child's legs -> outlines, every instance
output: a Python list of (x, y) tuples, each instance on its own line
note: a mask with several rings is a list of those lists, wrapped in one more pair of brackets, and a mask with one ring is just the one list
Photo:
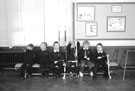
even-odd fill
[(64, 69), (63, 66), (63, 62), (58, 62), (58, 63), (54, 65), (54, 73), (55, 75), (59, 75), (60, 76)]
[(66, 70), (68, 73), (71, 72), (72, 68), (71, 70), (71, 64), (72, 66), (71, 62), (68, 62), (66, 68), (68, 70)]
[(93, 71), (92, 70), (93, 64), (91, 61), (87, 61), (87, 64), (89, 68), (89, 72)]
[(30, 75), (32, 74), (32, 67), (34, 63), (30, 63), (30, 65), (29, 63), (26, 69), (26, 70), (29, 76)]
[(64, 69), (63, 62), (59, 62), (58, 64), (59, 68), (58, 74), (59, 73), (58, 75), (62, 75), (60, 74), (64, 72)]
[(99, 62), (95, 62), (94, 65), (94, 77), (98, 76), (97, 75), (97, 71), (98, 67), (100, 64)]
[(101, 64), (103, 69), (105, 73), (105, 77), (108, 77), (108, 66), (106, 62), (104, 60)]
[(85, 60), (81, 60), (80, 69), (81, 72), (83, 73), (84, 72)]
[(23, 77), (25, 76), (25, 72), (27, 65), (25, 62), (21, 67), (20, 72), (20, 76)]

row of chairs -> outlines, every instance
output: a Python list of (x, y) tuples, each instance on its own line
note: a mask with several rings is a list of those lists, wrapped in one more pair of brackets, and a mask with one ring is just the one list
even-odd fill
[[(108, 69), (109, 79), (111, 79), (111, 75), (110, 72), (111, 74), (110, 68), (111, 64), (109, 58), (109, 56), (107, 56), (107, 61)], [(74, 64), (70, 66), (70, 67), (74, 69), (75, 68), (79, 66), (78, 63), (78, 61), (76, 60), (72, 60), (67, 62), (72, 62)], [(66, 70), (67, 70), (66, 64), (65, 66), (64, 64), (64, 68), (63, 71), (64, 69), (63, 75), (63, 79), (66, 79), (66, 75), (68, 74)], [(15, 70), (17, 70), (21, 68), (22, 64), (23, 63), (17, 63), (15, 66)], [(39, 69), (40, 67), (40, 65), (39, 64), (35, 64), (34, 63), (33, 68)], [(25, 77), (27, 77), (27, 73), (25, 71)], [(87, 65), (85, 65), (85, 68), (87, 68)], [(47, 68), (47, 70), (48, 70), (48, 69)], [(72, 73), (72, 70), (71, 71)]]

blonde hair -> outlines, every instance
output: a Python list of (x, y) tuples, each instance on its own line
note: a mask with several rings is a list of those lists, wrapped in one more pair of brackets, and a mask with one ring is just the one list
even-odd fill
[(86, 39), (83, 43), (83, 45), (86, 44), (90, 45), (89, 41), (87, 40)]

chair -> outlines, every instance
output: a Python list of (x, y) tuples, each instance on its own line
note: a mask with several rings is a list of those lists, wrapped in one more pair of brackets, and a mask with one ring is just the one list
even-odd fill
[[(108, 73), (109, 79), (111, 79), (111, 75), (110, 72), (111, 74), (110, 67), (110, 61), (109, 57), (111, 56), (107, 55), (106, 56), (107, 60), (106, 64), (108, 65)], [(104, 73), (100, 72), (102, 69), (99, 71), (98, 72), (97, 74), (102, 74)], [(100, 64), (99, 67), (100, 68), (101, 67), (102, 68)]]
[[(17, 63), (15, 66), (15, 70), (19, 70), (21, 67), (23, 63)], [(35, 63), (32, 67), (33, 68), (40, 68), (40, 65)], [(27, 73), (25, 69), (25, 76), (23, 77), (27, 78)]]
[[(108, 73), (109, 79), (111, 79), (111, 75), (110, 72), (111, 74), (110, 67), (111, 66), (110, 63), (109, 55), (106, 55), (107, 60), (106, 64), (108, 65)], [(97, 74), (104, 74), (102, 70), (102, 65), (99, 65), (98, 68)]]
[(75, 73), (76, 75), (77, 76), (79, 72), (77, 71), (79, 70), (78, 65), (78, 61), (76, 60), (69, 60), (67, 63), (68, 67), (66, 68), (70, 70), (68, 70), (69, 72), (69, 76), (73, 76)]
[[(64, 73), (63, 73), (63, 79), (66, 79), (65, 75), (66, 76), (66, 64), (65, 63), (64, 60), (58, 60), (57, 62), (54, 62), (54, 69), (53, 69), (53, 75), (58, 76), (55, 74), (56, 72), (54, 72), (55, 71), (59, 72), (59, 71), (62, 71), (61, 68), (63, 66), (65, 68), (63, 68)], [(62, 73), (60, 72), (60, 73)], [(59, 75), (60, 75), (60, 74)]]
[(109, 79), (111, 79), (110, 68), (110, 62), (109, 55), (107, 55), (107, 59), (108, 71)]
[(127, 67), (128, 68), (135, 69), (135, 66), (133, 62), (132, 65), (128, 65), (129, 55), (129, 53), (135, 53), (135, 50), (127, 50), (126, 53), (126, 57), (124, 66), (123, 79), (124, 80), (125, 80), (126, 72)]

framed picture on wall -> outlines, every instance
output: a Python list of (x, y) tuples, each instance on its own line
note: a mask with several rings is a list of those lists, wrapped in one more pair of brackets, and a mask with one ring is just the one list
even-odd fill
[(122, 6), (120, 5), (112, 5), (112, 13), (121, 13), (122, 11)]
[(110, 32), (125, 32), (126, 28), (125, 30), (126, 26), (126, 16), (108, 16), (107, 19), (107, 31)]
[(97, 23), (95, 22), (86, 22), (85, 27), (85, 36), (88, 37), (96, 37), (97, 35)]
[(93, 6), (78, 6), (77, 9), (77, 20), (80, 21), (94, 21), (95, 17), (95, 7)]

